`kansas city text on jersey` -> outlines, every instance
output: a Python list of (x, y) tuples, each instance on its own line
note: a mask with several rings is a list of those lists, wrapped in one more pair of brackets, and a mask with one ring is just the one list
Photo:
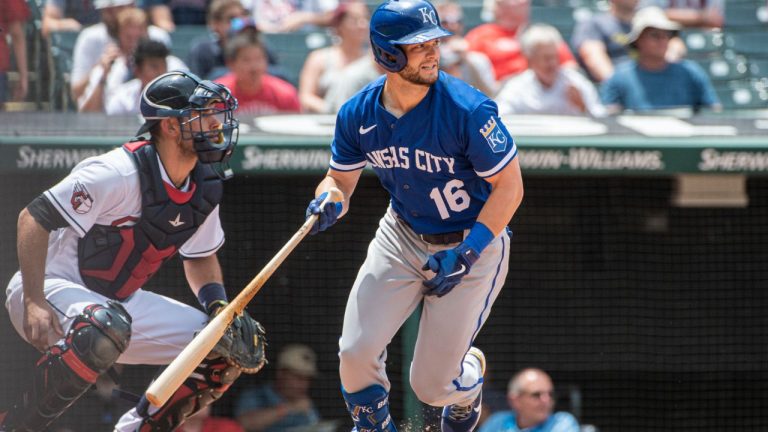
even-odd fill
[(383, 149), (371, 151), (366, 153), (366, 157), (371, 163), (373, 167), (385, 169), (393, 168), (410, 169), (413, 165), (416, 169), (430, 173), (446, 171), (451, 174), (455, 174), (454, 169), (455, 160), (451, 157), (436, 156), (426, 151), (420, 149), (416, 149), (412, 157), (414, 162), (411, 163), (410, 149), (407, 147), (399, 147), (391, 146)]

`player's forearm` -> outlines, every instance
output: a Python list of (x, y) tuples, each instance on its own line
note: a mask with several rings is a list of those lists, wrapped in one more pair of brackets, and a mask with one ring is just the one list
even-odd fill
[(216, 254), (210, 256), (201, 258), (196, 258), (184, 260), (184, 268), (186, 277), (189, 285), (193, 292), (197, 295), (201, 287), (212, 282), (223, 284), (223, 274)]
[(477, 221), (483, 223), (494, 235), (498, 235), (508, 225), (519, 206), (522, 201), (523, 195), (523, 186), (522, 179), (517, 156), (502, 172), (489, 180), (492, 184), (492, 191), (488, 198), (479, 215)]
[(22, 276), (25, 301), (41, 302), (45, 300), (43, 291), (49, 232), (38, 223), (25, 207), (20, 214), (17, 227), (18, 231), (17, 252)]
[(317, 197), (323, 193), (328, 191), (332, 188), (337, 188), (342, 192), (344, 200), (343, 201), (343, 208), (339, 217), (343, 216), (348, 210), (351, 197), (361, 174), (362, 170), (346, 172), (331, 170), (330, 169), (326, 176), (317, 187), (315, 193), (315, 197)]

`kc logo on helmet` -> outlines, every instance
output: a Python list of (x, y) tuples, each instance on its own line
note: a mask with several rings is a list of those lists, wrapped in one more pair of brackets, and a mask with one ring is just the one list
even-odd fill
[(428, 20), (432, 25), (437, 25), (437, 21), (435, 12), (434, 10), (427, 7), (424, 7), (419, 9), (422, 15), (423, 21), (423, 23), (427, 23)]

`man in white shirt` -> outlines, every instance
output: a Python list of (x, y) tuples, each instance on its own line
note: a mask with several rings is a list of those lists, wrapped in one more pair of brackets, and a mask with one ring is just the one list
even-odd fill
[(557, 29), (551, 26), (538, 24), (530, 27), (521, 38), (522, 50), (528, 61), (529, 69), (507, 81), (495, 99), (498, 105), (500, 115), (517, 114), (588, 115), (599, 117), (605, 115), (605, 109), (601, 104), (596, 90), (591, 82), (574, 69), (561, 67), (558, 60), (558, 47), (562, 42), (562, 38)]

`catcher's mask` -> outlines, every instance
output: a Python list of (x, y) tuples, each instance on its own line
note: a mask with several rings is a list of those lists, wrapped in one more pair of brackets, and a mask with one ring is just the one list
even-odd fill
[[(142, 93), (140, 109), (145, 122), (138, 131), (136, 137), (146, 133), (164, 118), (178, 118), (183, 139), (192, 139), (200, 162), (207, 164), (216, 164), (215, 171), (223, 178), (228, 178), (232, 175), (228, 165), (239, 136), (239, 121), (232, 116), (238, 105), (237, 101), (225, 86), (206, 80), (202, 80), (193, 74), (178, 71), (174, 71), (159, 76), (147, 85)], [(205, 130), (203, 119), (215, 115), (220, 126), (215, 130)], [(198, 122), (196, 130), (192, 129), (194, 122)]]

